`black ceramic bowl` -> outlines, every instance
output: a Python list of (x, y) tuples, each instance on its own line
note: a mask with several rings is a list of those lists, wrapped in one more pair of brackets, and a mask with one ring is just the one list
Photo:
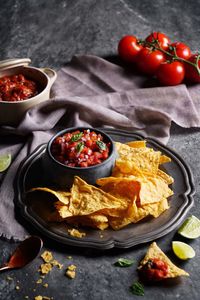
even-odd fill
[[(63, 130), (59, 132), (51, 138), (47, 145), (47, 147), (42, 160), (45, 178), (50, 184), (54, 184), (59, 187), (64, 188), (69, 188), (73, 185), (74, 176), (78, 176), (84, 180), (88, 183), (94, 185), (98, 178), (106, 177), (111, 175), (112, 169), (115, 163), (116, 155), (116, 151), (114, 143), (110, 136), (98, 129), (87, 127), (74, 127)], [(83, 131), (89, 129), (94, 132), (99, 133), (103, 136), (103, 141), (110, 144), (110, 149), (108, 158), (99, 164), (87, 167), (72, 167), (65, 165), (57, 160), (56, 160), (51, 151), (51, 147), (54, 140), (58, 137), (63, 135), (68, 132), (73, 132), (77, 130)]]

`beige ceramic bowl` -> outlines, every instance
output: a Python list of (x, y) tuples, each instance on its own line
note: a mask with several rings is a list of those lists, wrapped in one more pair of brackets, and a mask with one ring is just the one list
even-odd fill
[(32, 61), (28, 57), (23, 59), (11, 59), (0, 61), (0, 77), (18, 74), (23, 74), (27, 78), (32, 80), (36, 82), (39, 88), (39, 93), (35, 96), (26, 100), (16, 102), (4, 101), (0, 101), (0, 125), (14, 125), (18, 124), (23, 117), (26, 111), (30, 108), (40, 103), (49, 99), (50, 95), (50, 90), (53, 84), (56, 79), (57, 75), (55, 71), (49, 68), (38, 68), (27, 65)]

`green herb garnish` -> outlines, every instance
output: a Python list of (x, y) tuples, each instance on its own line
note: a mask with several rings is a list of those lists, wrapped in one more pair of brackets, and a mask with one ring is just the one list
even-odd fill
[(144, 296), (144, 287), (141, 283), (137, 282), (135, 282), (130, 288), (131, 292), (135, 295), (140, 296)]
[(81, 153), (81, 151), (82, 151), (84, 147), (84, 143), (82, 142), (81, 142), (77, 144), (76, 149), (77, 153)]
[(106, 144), (104, 142), (100, 141), (96, 141), (97, 146), (101, 149), (99, 150), (106, 150)]
[(83, 133), (81, 131), (80, 133), (74, 134), (71, 139), (70, 141), (72, 142), (76, 142), (77, 141), (82, 137)]
[(123, 267), (128, 267), (132, 265), (135, 261), (136, 260), (132, 260), (123, 258), (119, 258), (117, 262), (116, 261), (114, 265), (116, 266)]

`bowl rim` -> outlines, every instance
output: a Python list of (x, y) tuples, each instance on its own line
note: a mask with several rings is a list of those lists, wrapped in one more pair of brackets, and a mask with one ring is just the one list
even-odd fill
[[(47, 89), (50, 84), (50, 81), (48, 75), (43, 71), (39, 68), (30, 66), (19, 66), (17, 67), (13, 67), (13, 69), (17, 68), (29, 69), (33, 69), (41, 73), (47, 80), (47, 84), (46, 82), (45, 86), (40, 93), (39, 93), (33, 97), (26, 99), (18, 101), (5, 101), (1, 100), (0, 103), (2, 103), (14, 105), (19, 105), (23, 103), (30, 102), (32, 99), (33, 101), (40, 96), (44, 94), (42, 93), (45, 93)], [(12, 70), (12, 68), (7, 68), (9, 69), (2, 70), (4, 71), (8, 70), (8, 71)], [(1, 77), (1, 69), (0, 71), (0, 79)], [(6, 76), (8, 75), (5, 75), (2, 77)]]
[[(86, 126), (76, 126), (78, 127), (73, 127), (67, 128), (58, 132), (54, 135), (52, 137), (47, 144), (46, 151), (48, 155), (52, 160), (52, 161), (60, 166), (60, 167), (71, 170), (78, 170), (76, 171), (85, 170), (90, 170), (92, 169), (101, 167), (101, 166), (106, 164), (111, 160), (112, 160), (116, 153), (116, 148), (113, 139), (106, 133), (105, 132), (94, 127)], [(51, 146), (54, 140), (58, 137), (62, 135), (67, 132), (71, 132), (77, 130), (86, 130), (89, 129), (98, 133), (102, 134), (102, 136), (106, 137), (111, 144), (111, 150), (108, 158), (106, 159), (102, 162), (98, 164), (87, 167), (73, 167), (65, 165), (54, 158), (54, 157), (51, 152)]]

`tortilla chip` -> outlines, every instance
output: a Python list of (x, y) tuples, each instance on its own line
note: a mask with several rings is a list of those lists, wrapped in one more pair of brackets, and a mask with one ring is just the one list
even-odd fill
[(173, 177), (172, 177), (163, 171), (159, 169), (157, 173), (157, 176), (161, 178), (169, 185), (173, 183), (174, 181)]
[(145, 148), (146, 146), (146, 141), (144, 140), (140, 140), (138, 141), (131, 141), (126, 143), (126, 145), (130, 146), (128, 147), (139, 148)]
[(136, 174), (134, 173), (150, 172), (153, 174), (157, 174), (158, 169), (159, 167), (160, 157), (160, 153), (158, 152), (148, 152), (150, 153), (145, 153), (132, 156), (122, 157), (116, 160), (116, 165), (120, 170), (123, 173)]
[(167, 199), (164, 199), (158, 203), (149, 204), (144, 206), (145, 207), (138, 207), (135, 201), (128, 208), (126, 216), (123, 218), (109, 218), (109, 224), (114, 230), (118, 230), (132, 223), (136, 223), (148, 216), (159, 217), (163, 212), (169, 208), (168, 202)]
[(109, 194), (94, 186), (88, 184), (83, 180), (77, 176), (75, 176), (73, 185), (71, 189), (71, 197), (69, 207), (69, 215), (73, 216), (80, 215), (78, 216), (89, 215), (98, 212), (112, 216), (116, 216), (121, 215), (122, 212), (127, 209), (127, 203), (123, 199), (119, 199)]
[(66, 205), (69, 204), (69, 201), (71, 194), (70, 192), (62, 191), (56, 191), (46, 187), (35, 187), (37, 188), (33, 188), (27, 192), (32, 192), (37, 191), (46, 192), (51, 194), (57, 198), (57, 200), (58, 200), (62, 203)]
[(122, 178), (110, 177), (98, 179), (97, 182), (105, 192), (109, 193), (118, 198), (133, 200), (131, 199), (136, 196), (139, 201), (141, 206), (152, 203), (160, 202), (165, 198), (167, 198), (173, 194), (172, 190), (168, 186), (162, 179), (154, 177), (144, 178), (136, 177), (132, 176), (128, 178)]
[(140, 263), (139, 267), (138, 268), (139, 270), (147, 263), (149, 259), (157, 258), (163, 261), (168, 265), (169, 269), (169, 271), (165, 278), (173, 278), (181, 276), (189, 276), (189, 274), (182, 269), (181, 269), (174, 265), (171, 261), (157, 245), (154, 241), (150, 246), (144, 258)]
[(97, 180), (97, 184), (101, 186), (102, 190), (120, 199), (124, 199), (127, 201), (127, 205), (131, 200), (131, 202), (137, 198), (140, 190), (140, 184), (137, 180), (126, 178), (106, 177), (105, 178), (101, 178)]
[(160, 162), (158, 163), (162, 164), (166, 163), (171, 162), (171, 158), (165, 155), (161, 155), (160, 160)]
[(115, 144), (118, 154), (120, 158), (126, 157), (126, 159), (130, 159), (130, 158), (135, 156), (136, 155), (152, 152), (153, 152), (153, 150), (152, 148), (142, 147), (131, 147), (127, 144), (123, 144), (119, 142), (115, 142)]
[(173, 195), (173, 191), (170, 189), (166, 183), (166, 182), (159, 178), (153, 177), (148, 177), (150, 178), (146, 178), (146, 180), (141, 182), (141, 189), (139, 195), (140, 202), (141, 206), (151, 203), (160, 202), (162, 199), (167, 198), (172, 195)]

